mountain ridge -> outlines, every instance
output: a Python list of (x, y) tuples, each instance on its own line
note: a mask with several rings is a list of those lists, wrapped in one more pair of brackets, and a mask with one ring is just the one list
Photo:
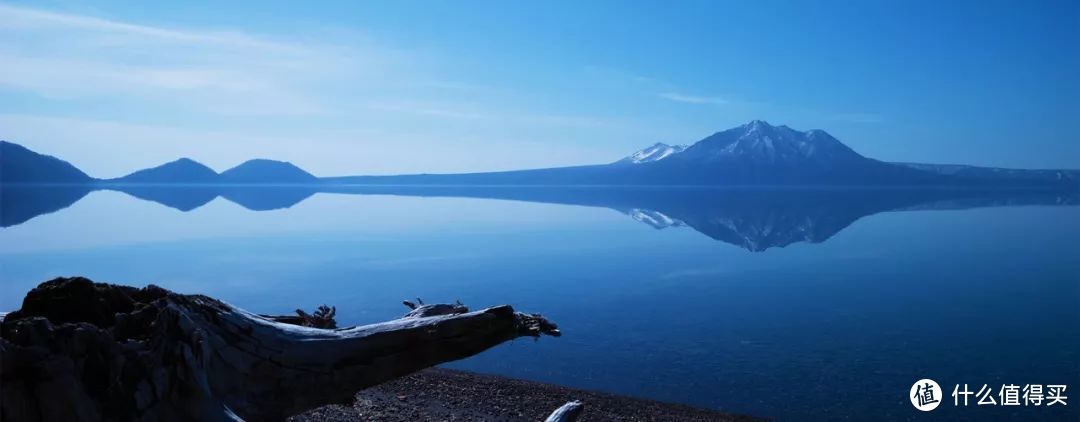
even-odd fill
[(289, 162), (266, 159), (251, 159), (225, 171), (220, 174), (221, 180), (227, 183), (247, 184), (252, 183), (297, 184), (317, 182), (319, 178)]
[(422, 185), (592, 185), (813, 187), (820, 186), (881, 187), (947, 187), (1080, 189), (1080, 171), (1003, 169), (973, 166), (886, 162), (863, 156), (823, 130), (798, 131), (785, 125), (774, 126), (762, 120), (754, 120), (743, 125), (714, 133), (688, 146), (658, 142), (617, 161), (606, 164), (493, 172), (375, 176), (318, 177), (289, 162), (266, 159), (252, 159), (219, 173), (192, 159), (183, 158), (117, 178), (104, 180), (94, 179), (64, 160), (34, 152), (15, 143), (3, 142), (3, 181), (17, 183), (194, 184), (389, 184)]
[(214, 183), (218, 181), (219, 174), (207, 166), (192, 159), (185, 157), (158, 166), (136, 171), (122, 177), (108, 180), (111, 182), (130, 183)]
[(5, 141), (0, 141), (0, 183), (16, 183), (71, 184), (88, 183), (95, 180), (73, 165), (68, 162), (53, 156), (35, 152), (21, 145)]
[(209, 185), (246, 184), (309, 184), (318, 182), (318, 178), (289, 162), (267, 159), (251, 159), (220, 173), (197, 161), (185, 157), (147, 169), (139, 170), (125, 176), (102, 181), (108, 184), (149, 184), (172, 185)]

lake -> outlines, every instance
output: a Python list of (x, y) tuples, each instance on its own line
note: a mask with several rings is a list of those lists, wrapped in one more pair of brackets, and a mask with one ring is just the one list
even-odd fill
[(258, 313), (289, 313), (326, 303), (337, 307), (339, 326), (397, 318), (407, 310), (400, 301), (420, 297), (426, 302), (462, 302), (474, 309), (507, 303), (522, 311), (539, 312), (559, 324), (564, 337), (516, 341), (446, 366), (782, 419), (911, 418), (920, 416), (906, 397), (914, 381), (923, 378), (935, 379), (947, 391), (937, 417), (1077, 419), (1079, 403), (1050, 407), (954, 406), (949, 394), (957, 383), (998, 388), (1003, 384), (1067, 384), (1066, 395), (1080, 389), (1080, 210), (1074, 197), (1046, 193), (797, 191), (619, 188), (438, 188), (351, 187), (325, 188), (126, 188), (90, 191), (79, 188), (4, 188), (4, 228), (0, 230), (0, 310), (16, 310), (27, 290), (51, 277), (81, 275), (97, 281), (141, 286), (152, 283), (178, 292), (207, 294)]

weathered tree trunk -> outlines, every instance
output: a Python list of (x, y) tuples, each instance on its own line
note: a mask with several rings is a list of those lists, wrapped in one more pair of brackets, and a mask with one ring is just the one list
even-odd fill
[(579, 418), (584, 409), (584, 406), (581, 401), (574, 400), (566, 403), (554, 411), (544, 422), (574, 422)]
[(176, 294), (154, 286), (141, 289), (96, 283), (80, 278), (50, 280), (29, 293), (21, 309), (3, 319), (0, 342), (0, 395), (3, 407), (1, 420), (219, 420), (237, 417), (249, 420), (277, 420), (320, 405), (350, 401), (356, 391), (433, 365), (470, 356), (520, 336), (560, 335), (556, 327), (541, 316), (516, 312), (508, 305), (470, 312), (462, 305), (419, 305), (403, 318), (378, 324), (331, 330), (285, 324), (262, 317), (205, 296)]

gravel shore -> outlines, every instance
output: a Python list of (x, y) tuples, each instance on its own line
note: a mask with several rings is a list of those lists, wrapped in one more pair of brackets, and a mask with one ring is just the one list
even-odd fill
[(333, 405), (321, 407), (290, 418), (294, 422), (311, 421), (541, 421), (552, 411), (568, 401), (579, 400), (586, 405), (580, 421), (750, 421), (759, 419), (747, 416), (729, 414), (677, 404), (666, 403), (507, 378), (439, 368), (432, 368), (359, 392), (352, 405)]

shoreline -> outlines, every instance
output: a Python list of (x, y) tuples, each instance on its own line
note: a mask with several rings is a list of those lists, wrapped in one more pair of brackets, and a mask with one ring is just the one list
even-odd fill
[(290, 422), (323, 421), (408, 421), (429, 420), (542, 421), (555, 409), (571, 400), (580, 400), (586, 405), (579, 421), (642, 421), (665, 420), (690, 421), (756, 421), (765, 419), (683, 405), (524, 380), (443, 368), (430, 368), (357, 392), (352, 404), (323, 406), (291, 417)]

